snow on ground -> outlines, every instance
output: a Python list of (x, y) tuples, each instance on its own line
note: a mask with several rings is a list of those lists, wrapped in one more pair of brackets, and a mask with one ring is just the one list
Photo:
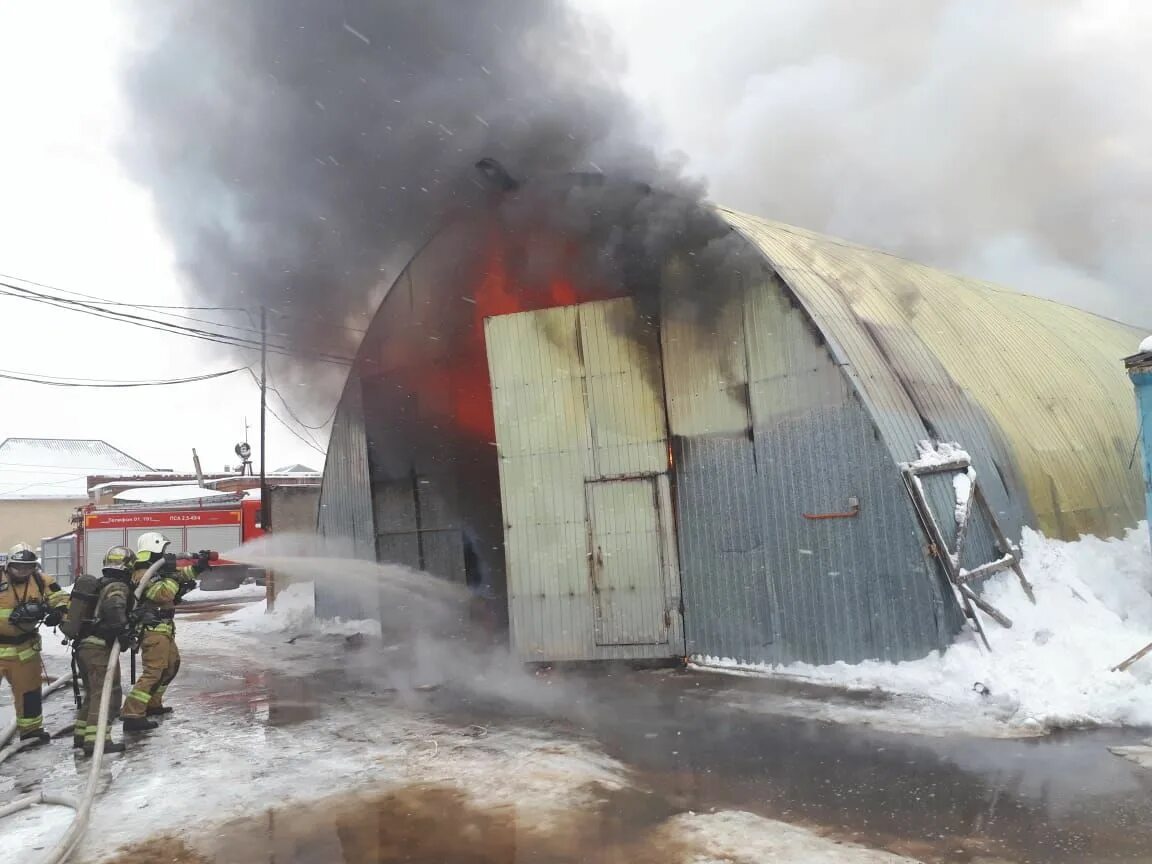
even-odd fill
[(1023, 538), (1024, 569), (1035, 590), (1037, 604), (1032, 606), (1011, 570), (994, 577), (984, 589), (984, 596), (1013, 620), (1015, 626), (1008, 630), (983, 617), (993, 651), (986, 653), (970, 633), (962, 634), (949, 650), (915, 661), (893, 664), (874, 661), (818, 667), (802, 664), (778, 667), (743, 666), (727, 659), (701, 658), (701, 666), (769, 673), (858, 690), (878, 690), (898, 697), (886, 706), (835, 709), (841, 720), (873, 722), (883, 725), (976, 734), (1037, 734), (1055, 728), (1079, 725), (1152, 725), (1152, 655), (1120, 673), (1110, 669), (1152, 641), (1152, 562), (1147, 525), (1142, 525), (1122, 539), (1104, 540), (1088, 537), (1072, 543), (1054, 541), (1028, 531)]
[(774, 861), (810, 864), (898, 864), (912, 859), (847, 843), (836, 843), (805, 828), (775, 821), (742, 811), (723, 811), (709, 814), (686, 813), (673, 818), (661, 829), (663, 833), (691, 850), (690, 864), (761, 864)]
[(1132, 762), (1145, 768), (1152, 768), (1152, 739), (1148, 739), (1143, 744), (1127, 746), (1117, 746), (1109, 748), (1113, 754), (1127, 759)]
[[(275, 599), (273, 611), (268, 612), (263, 604), (249, 604), (228, 615), (226, 619), (239, 631), (255, 633), (265, 632), (320, 633), (327, 635), (351, 635), (359, 633), (376, 636), (380, 636), (380, 623), (374, 619), (352, 620), (339, 619), (323, 620), (315, 617), (314, 582), (299, 582), (287, 586)], [(225, 592), (207, 592), (206, 596)]]

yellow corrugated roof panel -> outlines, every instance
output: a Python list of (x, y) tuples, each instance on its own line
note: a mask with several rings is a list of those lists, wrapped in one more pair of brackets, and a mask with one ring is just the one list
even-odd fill
[(1138, 432), (1132, 394), (1122, 361), (1140, 343), (1140, 330), (1050, 301), (932, 269), (889, 254), (727, 210), (719, 213), (761, 250), (815, 320), (871, 410), (898, 461), (916, 457), (916, 442), (934, 430), (973, 450), (980, 444), (963, 438), (989, 437), (990, 458), (1007, 451), (1013, 464), (996, 468), (1018, 479), (1038, 527), (1051, 536), (1070, 538), (1086, 533), (1115, 535), (1145, 516), (1140, 468), (1128, 459)]

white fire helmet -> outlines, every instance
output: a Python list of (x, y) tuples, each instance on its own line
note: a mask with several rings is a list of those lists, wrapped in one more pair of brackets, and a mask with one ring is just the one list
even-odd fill
[(160, 555), (164, 553), (170, 542), (164, 535), (158, 532), (148, 532), (143, 534), (138, 538), (136, 546), (136, 551), (138, 555), (145, 555), (150, 558), (153, 555)]

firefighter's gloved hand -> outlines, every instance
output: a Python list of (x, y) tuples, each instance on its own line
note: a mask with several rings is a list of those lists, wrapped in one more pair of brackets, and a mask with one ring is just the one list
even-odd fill
[(210, 564), (212, 552), (208, 550), (200, 550), (195, 555), (192, 566), (193, 571), (198, 575), (206, 571), (210, 568)]
[(127, 651), (131, 649), (133, 645), (132, 633), (126, 631), (121, 633), (116, 637), (121, 651)]
[(44, 619), (44, 624), (49, 627), (53, 628), (58, 626), (62, 622), (66, 610), (63, 608), (55, 608), (50, 610)]

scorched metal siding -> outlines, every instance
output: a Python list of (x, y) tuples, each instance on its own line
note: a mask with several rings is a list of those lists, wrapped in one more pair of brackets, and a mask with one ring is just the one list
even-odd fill
[[(497, 316), (486, 320), (486, 338), (497, 434), (512, 644), (523, 660), (621, 659), (679, 656), (684, 646), (679, 616), (679, 589), (673, 542), (662, 551), (666, 584), (639, 590), (629, 601), (612, 606), (608, 630), (597, 616), (607, 614), (592, 575), (588, 485), (657, 477), (667, 470), (663, 396), (654, 390), (660, 379), (658, 353), (648, 357), (637, 337), (635, 313), (628, 299)], [(599, 514), (608, 521), (606, 531), (646, 531), (645, 523), (627, 512)], [(665, 622), (666, 633), (657, 641), (637, 638), (634, 644), (599, 644), (606, 641), (626, 642), (621, 633), (648, 633), (654, 620)], [(651, 516), (671, 532), (670, 508), (653, 497)], [(610, 488), (592, 499), (616, 500)], [(607, 592), (620, 586), (604, 585)]]
[[(767, 273), (759, 284), (738, 293), (713, 320), (712, 351), (695, 351), (690, 362), (682, 356), (692, 328), (667, 321), (664, 344), (670, 412), (676, 444), (677, 495), (688, 652), (699, 657), (729, 658), (748, 663), (859, 661), (866, 658), (909, 659), (945, 645), (957, 623), (947, 612), (942, 582), (925, 556), (900, 478), (874, 423), (801, 309), (790, 304), (781, 281)], [(713, 433), (703, 418), (710, 407), (721, 407), (722, 427)], [(861, 513), (853, 518), (808, 519), (804, 516), (849, 512), (854, 497)], [(732, 428), (742, 413), (747, 419), (743, 430)], [(730, 407), (736, 397), (745, 400), (742, 411)]]

